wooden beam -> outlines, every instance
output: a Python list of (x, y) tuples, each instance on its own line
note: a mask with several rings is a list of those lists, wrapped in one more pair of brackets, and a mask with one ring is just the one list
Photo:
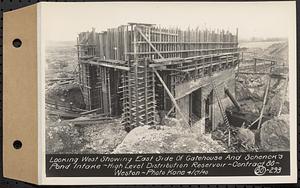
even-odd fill
[[(227, 54), (231, 55), (236, 54), (239, 52), (235, 52), (233, 53), (228, 53), (218, 54), (208, 55), (196, 56), (185, 58), (171, 58), (157, 59), (153, 59), (154, 64), (151, 64), (150, 67), (165, 65), (174, 65), (184, 63), (191, 63), (195, 60), (207, 59), (211, 58), (211, 56), (215, 57), (219, 57), (226, 56)], [(236, 60), (238, 59), (233, 59)]]
[(268, 75), (272, 77), (275, 77), (285, 79), (287, 78), (287, 75), (286, 74), (282, 74), (278, 73), (279, 74), (274, 73), (262, 72), (239, 72), (235, 74), (247, 74), (262, 75)]
[(89, 64), (93, 65), (106, 67), (110, 68), (114, 68), (116, 69), (128, 71), (130, 70), (129, 67), (125, 66), (123, 66), (116, 64), (109, 63), (102, 61), (101, 62), (97, 61), (86, 61), (88, 62), (83, 62), (81, 63)]
[(159, 74), (156, 69), (153, 68), (154, 73), (155, 73), (159, 80), (162, 84), (164, 88), (169, 96), (175, 107), (178, 111), (184, 122), (184, 123), (190, 127), (190, 125), (186, 119), (184, 115), (181, 111), (181, 110), (178, 105), (175, 99), (172, 95), (170, 91), (165, 83)]
[[(215, 48), (205, 49), (193, 49), (183, 50), (173, 51), (175, 50), (169, 51), (158, 51), (148, 39), (147, 38), (148, 42), (147, 40), (148, 44), (149, 42), (151, 43), (151, 47), (156, 49), (155, 52), (140, 52), (137, 54), (142, 55), (157, 53), (161, 54), (164, 53), (164, 54), (175, 53), (192, 52), (200, 52), (209, 51), (226, 50), (238, 50), (238, 48), (219, 48), (213, 49)], [(126, 54), (134, 54), (133, 52), (129, 52)], [(143, 38), (146, 37), (143, 33)]]
[(136, 28), (137, 30), (141, 35), (148, 43), (151, 47), (158, 55), (160, 58), (164, 59), (164, 58), (159, 51), (155, 48), (151, 42), (143, 33), (139, 28)]
[(89, 114), (94, 113), (101, 109), (102, 108), (98, 108), (96, 109), (92, 109), (94, 110), (86, 111), (79, 114), (81, 115), (85, 115)]
[(174, 109), (176, 107), (173, 105), (166, 115), (167, 116), (169, 116)]
[(255, 57), (252, 59), (257, 60), (268, 61), (273, 62), (277, 62), (277, 60), (275, 59), (265, 58), (259, 57)]

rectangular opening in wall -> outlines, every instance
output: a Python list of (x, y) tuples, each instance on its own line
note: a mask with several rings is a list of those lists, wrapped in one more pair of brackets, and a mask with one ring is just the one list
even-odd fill
[(190, 94), (190, 102), (189, 100), (190, 106), (190, 118), (192, 122), (190, 123), (194, 123), (200, 120), (201, 118), (201, 88), (200, 88), (196, 90)]
[(213, 109), (212, 105), (213, 103), (213, 92), (211, 91), (209, 95), (204, 99), (205, 105), (204, 109), (205, 113), (205, 128), (206, 132), (208, 132), (212, 131), (212, 125)]

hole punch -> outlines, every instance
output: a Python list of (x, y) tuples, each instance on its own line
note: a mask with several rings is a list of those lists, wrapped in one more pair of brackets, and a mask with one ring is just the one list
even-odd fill
[(14, 39), (13, 42), (13, 46), (16, 48), (18, 48), (22, 46), (22, 41), (19, 39)]
[(22, 142), (19, 140), (15, 140), (13, 143), (13, 147), (16, 149), (21, 149), (22, 147)]

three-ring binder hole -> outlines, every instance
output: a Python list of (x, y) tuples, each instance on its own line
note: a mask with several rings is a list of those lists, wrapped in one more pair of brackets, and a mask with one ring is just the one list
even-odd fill
[(20, 149), (22, 146), (22, 142), (19, 140), (15, 140), (13, 143), (13, 147), (16, 149)]
[(17, 48), (21, 47), (22, 43), (23, 42), (19, 39), (14, 39), (13, 41), (13, 45), (16, 49)]

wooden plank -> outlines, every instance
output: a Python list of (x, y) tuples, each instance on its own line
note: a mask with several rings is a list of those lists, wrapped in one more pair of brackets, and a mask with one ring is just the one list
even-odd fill
[(94, 65), (106, 67), (111, 68), (122, 70), (127, 71), (131, 70), (130, 69), (130, 68), (124, 65), (125, 66), (123, 66), (119, 64), (115, 64), (104, 61), (93, 61), (92, 60), (83, 62), (82, 63)]
[(278, 112), (277, 117), (281, 115), (282, 109), (285, 101), (286, 93), (287, 95), (288, 84), (289, 80), (287, 79), (285, 83), (285, 84), (282, 97), (280, 104), (280, 107)]

